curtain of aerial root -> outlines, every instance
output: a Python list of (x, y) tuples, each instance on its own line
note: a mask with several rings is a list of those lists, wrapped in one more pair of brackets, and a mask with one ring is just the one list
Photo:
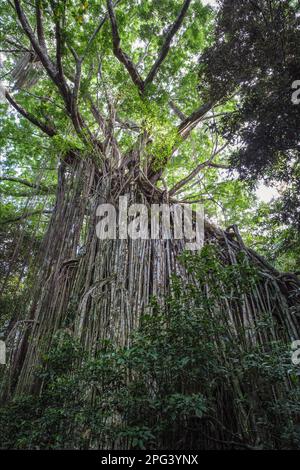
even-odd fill
[[(85, 349), (93, 355), (102, 339), (112, 339), (118, 346), (128, 345), (130, 334), (138, 327), (140, 318), (154, 295), (161, 303), (169, 292), (171, 275), (176, 273), (182, 280), (182, 284), (195, 281), (190, 278), (178, 257), (185, 247), (182, 240), (152, 240), (112, 239), (102, 240), (96, 236), (97, 208), (101, 203), (115, 202), (116, 206), (119, 194), (129, 194), (129, 202), (151, 203), (151, 197), (143, 192), (143, 184), (127, 186), (117, 176), (101, 175), (90, 161), (78, 161), (71, 166), (61, 165), (56, 206), (39, 256), (28, 314), (28, 321), (11, 333), (9, 338), (10, 366), (4, 386), (3, 396), (7, 397), (27, 392), (38, 392), (43, 385), (35, 379), (36, 368), (40, 365), (42, 354), (48, 351), (56, 331), (66, 330), (81, 342)], [(220, 298), (219, 309), (226, 317), (234, 330), (238, 331), (243, 327), (247, 330), (246, 341), (267, 342), (275, 338), (297, 339), (300, 333), (297, 309), (299, 314), (299, 283), (293, 275), (281, 275), (256, 254), (245, 247), (236, 229), (226, 232), (205, 223), (205, 242), (214, 243), (221, 249), (222, 262), (226, 265), (237, 263), (236, 254), (242, 250), (247, 254), (250, 262), (258, 268), (260, 277), (250, 293), (241, 293), (240, 298), (230, 301), (226, 297)], [(268, 338), (261, 332), (258, 337), (251, 333), (251, 327), (264, 314), (270, 316), (274, 323)], [(220, 413), (228, 413), (222, 397)], [(241, 394), (239, 382), (234, 385), (237, 394)]]
[[(11, 351), (10, 366), (5, 394), (18, 394), (40, 389), (41, 384), (35, 381), (34, 374), (41, 361), (41, 355), (46, 352), (51, 345), (54, 334), (59, 330), (66, 329), (82, 342), (87, 351), (94, 352), (101, 339), (112, 339), (117, 345), (127, 345), (131, 333), (139, 325), (139, 318), (153, 296), (162, 300), (168, 292), (171, 273), (184, 271), (176, 257), (183, 249), (182, 241), (163, 240), (99, 239), (96, 234), (97, 215), (96, 210), (99, 205), (107, 202), (114, 203), (119, 199), (112, 195), (115, 185), (117, 192), (121, 181), (113, 181), (109, 175), (100, 177), (91, 162), (78, 162), (70, 168), (64, 166), (60, 171), (56, 206), (38, 260), (38, 270), (34, 273), (35, 279), (27, 322), (23, 323), (10, 334), (9, 347)], [(141, 191), (131, 185), (125, 189), (129, 204), (136, 202), (147, 202)], [(118, 207), (115, 203), (117, 215), (118, 221)]]

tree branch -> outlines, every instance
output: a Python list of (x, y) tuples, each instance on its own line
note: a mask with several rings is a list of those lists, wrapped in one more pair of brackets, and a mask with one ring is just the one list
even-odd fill
[(170, 106), (174, 113), (183, 121), (187, 118), (185, 114), (180, 110), (174, 101), (170, 100), (169, 103)]
[[(178, 127), (178, 133), (181, 138), (185, 139), (189, 136), (191, 132), (197, 125), (206, 114), (212, 108), (214, 104), (210, 102), (201, 106), (185, 119), (184, 119)], [(153, 169), (153, 165), (150, 165), (148, 176), (149, 180), (153, 183), (157, 181), (161, 176), (164, 169), (164, 164), (158, 172)], [(164, 163), (167, 164), (168, 160), (170, 159), (172, 154), (174, 153), (178, 146), (178, 145), (173, 147), (171, 155), (167, 158), (166, 158)]]
[(73, 101), (72, 105), (73, 111), (75, 111), (77, 106), (77, 102), (80, 85), (81, 75), (81, 67), (82, 61), (75, 50), (72, 46), (68, 46), (74, 58), (76, 66), (76, 69), (74, 82), (74, 86), (72, 94), (72, 101)]
[(64, 84), (65, 82), (62, 61), (63, 38), (62, 36), (60, 21), (61, 20), (60, 15), (57, 10), (54, 2), (50, 1), (51, 6), (54, 18), (55, 31), (56, 51), (56, 64), (58, 72), (60, 79)]
[(144, 82), (144, 87), (145, 87), (152, 82), (156, 75), (160, 66), (166, 57), (169, 51), (172, 40), (175, 35), (181, 26), (183, 22), (185, 16), (188, 10), (191, 0), (185, 0), (181, 10), (175, 21), (171, 27), (169, 28), (167, 33), (165, 37), (164, 43), (161, 49), (157, 58)]
[(106, 122), (104, 116), (102, 115), (97, 107), (93, 101), (90, 95), (87, 95), (87, 99), (89, 102), (92, 114), (93, 114), (95, 120), (99, 126), (99, 127), (104, 135), (105, 135), (106, 131)]
[(41, 46), (36, 38), (34, 33), (22, 8), (19, 0), (14, 0), (15, 9), (19, 20), (23, 29), (25, 33), (29, 39), (32, 46), (52, 81), (56, 84), (65, 102), (66, 106), (68, 112), (71, 112), (70, 92), (68, 86), (63, 78), (49, 57), (47, 53)]
[[(81, 56), (81, 62), (83, 62), (88, 52), (91, 45), (98, 34), (100, 30), (108, 18), (109, 16), (107, 11), (103, 17), (104, 18), (101, 18), (99, 22), (88, 41), (84, 51)], [(116, 0), (114, 4), (113, 3), (113, 7), (117, 6), (120, 1), (122, 0)]]
[(53, 189), (57, 187), (55, 186), (50, 186), (50, 187), (42, 185), (38, 183), (33, 183), (27, 180), (21, 178), (9, 176), (0, 176), (0, 181), (5, 181), (18, 183), (26, 186), (33, 189), (37, 189), (44, 192), (49, 192), (50, 189)]
[(35, 215), (42, 214), (52, 214), (52, 210), (34, 210), (36, 211), (27, 212), (14, 218), (0, 221), (0, 225), (4, 225), (5, 224), (18, 222), (27, 218), (31, 217)]
[(20, 4), (20, 0), (14, 0), (15, 9), (19, 20), (25, 33), (29, 39), (32, 46), (42, 63), (51, 79), (57, 84), (57, 72), (54, 66), (45, 50), (43, 50), (36, 38), (34, 33)]
[[(80, 75), (78, 72), (78, 66), (76, 72), (77, 82), (74, 88), (75, 93), (71, 93), (68, 85), (65, 80), (62, 67), (61, 58), (61, 48), (62, 42), (60, 26), (56, 17), (55, 22), (56, 48), (56, 56), (57, 66), (52, 62), (49, 57), (46, 50), (43, 49), (36, 38), (34, 33), (20, 4), (20, 0), (14, 0), (15, 9), (22, 27), (38, 57), (46, 70), (49, 76), (57, 87), (64, 101), (67, 112), (71, 118), (76, 131), (81, 138), (83, 133), (81, 131), (84, 124), (78, 112), (76, 104), (79, 85), (78, 78), (78, 74), (80, 80)], [(45, 124), (41, 126), (37, 119), (31, 116), (23, 110), (23, 114), (19, 106), (19, 111), (22, 114), (45, 131), (47, 127)], [(49, 132), (49, 126), (47, 132), (50, 136), (54, 130), (50, 128), (50, 135)]]
[(7, 90), (5, 92), (5, 96), (8, 101), (20, 114), (45, 133), (49, 136), (52, 137), (57, 134), (56, 130), (52, 127), (40, 121), (34, 116), (30, 113), (28, 112), (14, 100)]
[(207, 103), (206, 103), (201, 106), (196, 110), (181, 123), (178, 128), (179, 133), (184, 139), (187, 138), (190, 133), (207, 113), (207, 112), (211, 110), (215, 103), (209, 102)]
[(36, 0), (35, 2), (36, 14), (37, 34), (39, 43), (42, 48), (47, 52), (47, 50), (44, 32), (43, 23), (43, 18), (41, 4), (41, 0)]
[(232, 168), (229, 166), (224, 164), (220, 164), (212, 162), (209, 162), (207, 165), (208, 167), (220, 169), (230, 170)]
[(207, 162), (203, 162), (198, 165), (194, 169), (188, 176), (184, 178), (176, 184), (175, 185), (169, 192), (169, 195), (172, 196), (175, 194), (184, 186), (196, 176), (201, 170), (207, 166)]
[(203, 162), (196, 166), (196, 167), (188, 176), (184, 178), (180, 181), (169, 191), (169, 195), (171, 196), (178, 192), (178, 191), (196, 176), (203, 168), (210, 167), (216, 168), (229, 169), (229, 167), (225, 165), (219, 164), (212, 162), (212, 161), (227, 145), (227, 143), (217, 150), (213, 151), (209, 159), (204, 162)]
[(113, 6), (112, 0), (107, 0), (107, 6), (111, 24), (112, 31), (113, 47), (114, 54), (120, 62), (124, 65), (132, 79), (133, 82), (140, 90), (142, 93), (144, 90), (144, 83), (135, 65), (128, 55), (123, 51), (120, 45), (121, 42), (118, 30), (117, 22)]

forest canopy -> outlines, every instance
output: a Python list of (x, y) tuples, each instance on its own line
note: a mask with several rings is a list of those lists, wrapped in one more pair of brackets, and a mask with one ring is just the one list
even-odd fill
[[(117, 22), (117, 34), (122, 40), (121, 56), (116, 50), (105, 2), (42, 2), (39, 9), (43, 14), (43, 30), (40, 34), (41, 49), (47, 39), (43, 62), (28, 34), (17, 20), (21, 13), (9, 3), (2, 2), (1, 43), (1, 93), (7, 94), (9, 105), (2, 98), (1, 128), (2, 158), (1, 192), (3, 201), (1, 215), (4, 222), (21, 218), (30, 197), (29, 224), (42, 214), (42, 221), (48, 221), (51, 209), (51, 194), (55, 193), (57, 155), (68, 150), (83, 152), (93, 139), (104, 142), (103, 120), (116, 113), (117, 132), (114, 136), (116, 147), (124, 154), (130, 150), (141, 129), (151, 135), (150, 152), (159, 160), (173, 152), (173, 159), (165, 158), (163, 180), (157, 183), (162, 187), (166, 184), (171, 194), (179, 192), (181, 200), (204, 200), (207, 214), (224, 227), (237, 222), (249, 242), (281, 268), (294, 269), (298, 250), (299, 205), (298, 196), (298, 135), (299, 109), (292, 101), (292, 85), (299, 77), (299, 18), (296, 1), (242, 1), (237, 5), (231, 1), (219, 2), (217, 12), (199, 2), (147, 2), (119, 2), (113, 9)], [(175, 129), (196, 110), (204, 113), (204, 120), (174, 154)], [(33, 33), (37, 13), (32, 6), (25, 4), (22, 10)], [(271, 191), (264, 187), (267, 203), (274, 193), (277, 199), (267, 207), (264, 198), (258, 198), (253, 186), (261, 188), (262, 180)], [(185, 176), (192, 177), (184, 187), (177, 185)], [(55, 66), (62, 76), (54, 75)]]

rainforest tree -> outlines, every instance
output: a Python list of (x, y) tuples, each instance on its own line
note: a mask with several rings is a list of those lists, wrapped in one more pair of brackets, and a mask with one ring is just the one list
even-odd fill
[[(277, 177), (280, 164), (296, 173), (298, 111), (295, 107), (287, 110), (287, 118), (278, 119), (278, 104), (272, 93), (285, 89), (284, 99), (286, 104), (294, 72), (293, 44), (298, 33), (295, 2), (244, 0), (236, 9), (231, 1), (219, 2), (218, 18), (210, 7), (193, 0), (97, 1), (37, 0), (33, 2), (15, 0), (2, 5), (1, 41), (2, 61), (1, 69), (3, 169), (0, 179), (4, 202), (1, 215), (3, 248), (2, 263), (5, 314), (2, 320), (10, 346), (9, 371), (3, 383), (2, 400), (28, 393), (36, 394), (46, 387), (45, 376), (36, 371), (49, 351), (58, 331), (66, 330), (91, 358), (97, 356), (101, 342), (109, 340), (121, 348), (130, 346), (132, 334), (139, 326), (141, 317), (154, 297), (162, 310), (170, 293), (172, 276), (176, 274), (184, 286), (200, 281), (178, 255), (184, 251), (184, 243), (176, 238), (165, 240), (101, 240), (96, 237), (97, 207), (104, 203), (112, 203), (119, 212), (118, 197), (127, 195), (130, 202), (150, 205), (154, 203), (204, 204), (208, 216), (217, 216), (222, 206), (227, 230), (221, 230), (207, 220), (204, 227), (207, 242), (218, 246), (218, 256), (224, 266), (237, 266), (240, 253), (260, 272), (251, 288), (228, 300), (226, 290), (236, 291), (220, 278), (218, 294), (222, 304), (217, 307), (229, 319), (235, 332), (243, 331), (243, 341), (264, 344), (279, 338), (285, 342), (298, 337), (299, 281), (295, 274), (282, 274), (244, 244), (236, 225), (244, 209), (249, 209), (254, 201), (253, 192), (247, 192), (245, 181), (236, 179), (229, 171), (237, 168), (243, 176), (259, 177), (266, 170), (268, 175)], [(281, 49), (287, 58), (284, 69), (268, 51), (277, 47), (281, 37), (286, 39)], [(274, 323), (266, 333), (256, 332), (255, 323), (263, 313)], [(14, 291), (22, 299), (11, 314), (9, 304)], [(213, 301), (211, 288), (201, 285), (208, 303)], [(259, 38), (246, 61), (245, 56), (256, 33)], [(235, 26), (239, 32), (238, 41), (235, 36)], [(287, 120), (291, 120), (287, 134)]]

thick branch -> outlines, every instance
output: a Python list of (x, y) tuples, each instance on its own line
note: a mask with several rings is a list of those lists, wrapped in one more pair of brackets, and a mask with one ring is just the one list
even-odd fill
[[(55, 30), (56, 52), (56, 64), (59, 76), (62, 83), (65, 83), (62, 61), (63, 39), (63, 37), (61, 29), (61, 12), (59, 12), (56, 4), (52, 1), (50, 1), (51, 6), (54, 18)], [(62, 14), (64, 18), (64, 10)]]
[(52, 189), (54, 189), (57, 187), (55, 186), (51, 186), (49, 187), (42, 185), (38, 183), (33, 183), (27, 180), (21, 178), (9, 176), (0, 176), (0, 181), (5, 181), (18, 183), (26, 186), (30, 188), (40, 190), (38, 191), (48, 192)]
[[(88, 41), (84, 51), (80, 58), (81, 62), (83, 62), (93, 42), (97, 36), (102, 27), (105, 23), (109, 16), (107, 11), (103, 17), (104, 18), (100, 18), (99, 22)], [(114, 4), (113, 5), (114, 8), (121, 0), (116, 0)]]
[(61, 80), (64, 82), (64, 76), (62, 62), (62, 45), (63, 47), (62, 41), (62, 37), (60, 23), (58, 19), (55, 23), (55, 27), (56, 47), (56, 62), (59, 75)]
[(188, 10), (191, 0), (185, 0), (182, 8), (174, 23), (169, 29), (167, 33), (162, 47), (157, 58), (150, 71), (144, 83), (145, 87), (152, 82), (156, 75), (160, 66), (166, 57), (170, 48), (171, 43), (173, 38), (181, 26), (183, 22), (185, 16)]
[(111, 24), (112, 30), (113, 48), (114, 54), (120, 62), (124, 65), (132, 79), (133, 83), (139, 88), (142, 93), (144, 89), (144, 83), (135, 65), (128, 55), (123, 51), (120, 45), (120, 38), (118, 30), (117, 22), (113, 6), (112, 0), (107, 0), (107, 6)]
[(70, 95), (68, 86), (61, 76), (58, 69), (55, 66), (50, 59), (47, 53), (41, 46), (36, 38), (34, 33), (22, 8), (19, 0), (14, 0), (15, 9), (20, 22), (25, 33), (29, 39), (32, 46), (48, 74), (49, 76), (56, 85), (60, 91), (63, 98), (65, 102), (68, 112), (70, 112)]
[(28, 112), (14, 100), (7, 90), (6, 92), (5, 90), (5, 96), (8, 101), (19, 113), (33, 124), (36, 126), (49, 136), (52, 137), (57, 134), (54, 128), (40, 121), (34, 116), (30, 113)]
[(183, 138), (187, 138), (190, 133), (197, 125), (210, 109), (212, 109), (214, 103), (210, 102), (201, 106), (196, 110), (181, 123), (178, 128), (179, 133)]
[(51, 79), (57, 84), (57, 72), (53, 64), (49, 58), (46, 52), (40, 45), (36, 38), (34, 33), (20, 4), (20, 0), (14, 0), (15, 9), (19, 20), (25, 33), (29, 39), (32, 46), (42, 63)]
[(179, 109), (175, 102), (171, 100), (169, 103), (170, 106), (174, 113), (183, 121), (187, 118), (185, 114)]
[(37, 0), (35, 1), (36, 9), (36, 16), (37, 32), (38, 40), (41, 47), (46, 51), (47, 51), (45, 38), (43, 24), (43, 20), (42, 9), (41, 0)]
[(230, 170), (231, 168), (230, 166), (223, 164), (221, 164), (210, 162), (207, 165), (208, 167), (220, 169)]

